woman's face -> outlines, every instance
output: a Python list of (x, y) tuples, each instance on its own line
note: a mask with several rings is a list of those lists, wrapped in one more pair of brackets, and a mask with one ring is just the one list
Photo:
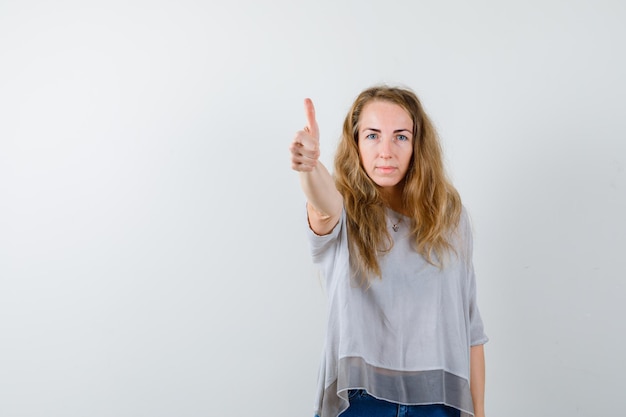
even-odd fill
[(367, 174), (378, 186), (390, 190), (396, 189), (401, 190), (401, 183), (407, 173), (413, 153), (413, 122), (408, 112), (398, 105), (390, 102), (377, 100), (367, 103), (363, 108), (359, 119), (358, 146), (361, 160)]

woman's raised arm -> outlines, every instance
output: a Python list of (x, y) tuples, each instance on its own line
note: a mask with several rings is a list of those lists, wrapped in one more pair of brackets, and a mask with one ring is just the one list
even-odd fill
[(330, 233), (337, 223), (340, 217), (343, 203), (341, 195), (337, 190), (333, 179), (329, 172), (319, 160), (320, 153), (319, 146), (319, 128), (316, 120), (314, 107), (312, 101), (307, 98), (304, 103), (307, 124), (303, 130), (297, 132), (290, 146), (292, 169), (299, 172), (302, 189), (307, 199), (307, 211), (310, 227), (317, 235), (324, 235)]

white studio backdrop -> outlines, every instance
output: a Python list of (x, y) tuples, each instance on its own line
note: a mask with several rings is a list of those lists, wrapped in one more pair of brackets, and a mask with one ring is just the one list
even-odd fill
[(311, 416), (325, 321), (325, 297), (305, 242), (304, 200), (286, 151), (294, 133), (304, 125), (303, 97), (314, 99), (322, 135), (322, 160), (330, 167), (341, 124), (352, 101), (362, 89), (382, 82), (411, 87), (418, 93), (442, 136), (449, 171), (473, 219), (480, 304), (487, 331), (487, 411), (489, 416), (608, 416), (625, 409), (626, 287), (626, 84), (626, 3), (619, 1), (278, 1), (0, 1), (0, 417)]

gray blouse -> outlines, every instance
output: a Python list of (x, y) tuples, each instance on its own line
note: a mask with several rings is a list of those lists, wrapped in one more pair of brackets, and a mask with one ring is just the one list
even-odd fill
[(345, 210), (341, 216), (340, 221), (329, 235), (319, 236), (309, 229), (308, 233), (314, 263), (318, 265), (324, 276), (328, 302), (328, 317), (325, 346), (320, 369), (315, 413), (320, 417), (336, 417), (348, 407), (348, 390), (353, 389), (365, 389), (371, 395), (380, 399), (408, 405), (440, 403), (460, 409), (462, 417), (474, 415), (469, 384), (470, 347), (486, 343), (487, 338), (476, 302), (476, 288), (472, 257), (472, 235), (468, 217), (464, 208), (457, 231), (452, 236), (456, 253), (450, 253), (442, 269), (428, 263), (415, 249), (409, 231), (410, 219), (390, 210), (386, 213), (389, 232), (393, 240), (392, 251), (378, 257), (383, 279), (372, 278), (369, 285), (362, 285), (359, 277), (351, 277)]

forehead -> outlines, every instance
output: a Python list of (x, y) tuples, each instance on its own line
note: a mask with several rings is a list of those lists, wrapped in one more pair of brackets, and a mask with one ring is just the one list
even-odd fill
[[(413, 122), (409, 112), (399, 105), (392, 102), (380, 100), (373, 100), (364, 105), (359, 118), (361, 128), (376, 127), (382, 125), (389, 125), (395, 129), (401, 128), (412, 129), (413, 125)], [(370, 126), (370, 124), (374, 124), (378, 126)]]

